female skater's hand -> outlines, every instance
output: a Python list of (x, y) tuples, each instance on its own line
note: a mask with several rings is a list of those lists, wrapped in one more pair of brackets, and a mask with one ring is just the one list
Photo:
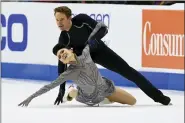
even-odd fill
[(33, 98), (30, 97), (28, 98), (19, 104), (18, 106), (22, 106), (23, 108), (23, 106), (27, 107)]

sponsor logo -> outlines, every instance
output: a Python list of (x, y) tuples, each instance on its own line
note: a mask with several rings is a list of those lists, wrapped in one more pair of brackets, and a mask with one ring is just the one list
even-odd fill
[(175, 69), (184, 69), (184, 11), (178, 10), (143, 10), (142, 13), (142, 67), (160, 68)]
[[(6, 31), (4, 35), (2, 35), (1, 40), (1, 51), (2, 51), (6, 48), (7, 48), (12, 51), (24, 51), (26, 49), (28, 40), (28, 24), (27, 17), (23, 14), (12, 14), (8, 17), (4, 16), (6, 15), (1, 14), (1, 27)], [(18, 36), (22, 38), (14, 38)]]
[[(110, 15), (109, 14), (97, 13), (93, 13), (89, 14), (86, 15), (88, 15), (93, 19), (97, 21), (98, 22), (103, 22), (109, 29), (110, 27)], [(73, 12), (72, 17), (73, 17), (77, 15), (78, 14), (74, 14)]]

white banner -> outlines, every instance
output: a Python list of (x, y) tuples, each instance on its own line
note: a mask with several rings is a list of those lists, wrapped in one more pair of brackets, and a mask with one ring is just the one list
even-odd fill
[[(36, 3), (16, 3), (2, 2), (2, 12), (1, 16), (2, 32), (2, 48), (3, 46), (2, 55), (2, 62), (19, 63), (40, 64), (44, 64), (57, 65), (57, 59), (52, 52), (52, 48), (58, 41), (60, 31), (56, 25), (54, 14), (54, 8), (60, 6), (66, 5), (72, 9), (74, 15), (81, 13), (85, 13), (93, 18), (98, 21), (103, 21), (109, 28), (109, 32), (104, 39), (108, 44), (108, 46), (121, 56), (125, 60), (133, 67), (139, 70), (161, 71), (164, 72), (178, 72), (182, 73), (181, 67), (175, 67), (160, 65), (156, 65), (148, 62), (148, 57), (142, 57), (142, 51), (143, 47), (142, 42), (142, 37), (143, 21), (143, 16), (145, 16), (147, 22), (147, 19), (150, 19), (150, 16), (144, 14), (146, 13), (142, 10), (184, 10), (184, 4), (179, 4), (171, 6), (145, 6), (107, 5), (95, 4), (74, 4)], [(164, 14), (164, 18), (168, 16), (168, 19), (175, 19), (170, 17), (170, 16)], [(176, 63), (182, 63), (180, 62), (176, 59)], [(155, 26), (158, 28), (160, 27), (160, 22), (159, 25)], [(169, 26), (173, 23), (169, 23), (171, 24), (165, 26)], [(176, 18), (176, 15), (172, 16)], [(179, 32), (180, 35), (183, 32)], [(184, 43), (184, 40), (180, 41)], [(16, 50), (15, 47), (19, 47)], [(181, 50), (184, 50), (184, 46)], [(158, 18), (156, 13), (156, 18)], [(156, 20), (151, 20), (156, 22)], [(156, 30), (159, 31), (160, 34), (160, 30)]]

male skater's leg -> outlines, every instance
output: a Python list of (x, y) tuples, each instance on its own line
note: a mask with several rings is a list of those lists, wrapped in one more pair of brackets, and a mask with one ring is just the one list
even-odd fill
[(170, 98), (163, 95), (161, 91), (156, 88), (141, 74), (133, 68), (128, 65), (124, 60), (108, 47), (106, 46), (101, 46), (101, 50), (95, 51), (97, 52), (92, 52), (92, 54), (91, 55), (94, 62), (99, 64), (108, 69), (120, 74), (121, 75), (131, 81), (135, 83), (142, 91), (156, 102), (159, 102), (163, 104), (163, 105), (167, 105), (169, 104), (171, 100)]

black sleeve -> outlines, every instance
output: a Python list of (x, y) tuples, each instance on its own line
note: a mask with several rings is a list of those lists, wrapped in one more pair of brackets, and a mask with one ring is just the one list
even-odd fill
[[(58, 43), (53, 47), (53, 54), (56, 55), (57, 55), (58, 50), (60, 50), (61, 48), (68, 47), (66, 46), (70, 44), (68, 44), (69, 42), (69, 38), (68, 40), (67, 32), (63, 31), (62, 31), (60, 35)], [(62, 63), (59, 59), (58, 61), (58, 75), (59, 75), (64, 72), (67, 68), (67, 65)], [(64, 83), (60, 85), (59, 91), (59, 95), (61, 95), (63, 97), (65, 93), (65, 88), (66, 82), (64, 82)]]
[(79, 14), (75, 16), (72, 20), (74, 22), (81, 25), (83, 23), (87, 24), (92, 30), (95, 28), (98, 22), (96, 21), (86, 14)]
[(92, 31), (91, 36), (90, 34), (89, 40), (91, 40), (95, 39), (99, 40), (105, 36), (108, 32), (108, 29), (106, 25), (101, 22), (98, 22), (96, 21), (86, 14), (80, 14), (76, 16), (73, 18), (73, 22), (74, 20), (75, 22), (81, 24), (79, 23), (84, 23), (88, 25), (88, 26)]
[[(67, 68), (67, 65), (62, 63), (59, 59), (58, 64), (58, 75), (59, 75), (64, 72)], [(64, 83), (60, 85), (59, 90), (58, 96), (59, 95), (63, 97), (65, 93), (65, 89), (66, 81)]]

